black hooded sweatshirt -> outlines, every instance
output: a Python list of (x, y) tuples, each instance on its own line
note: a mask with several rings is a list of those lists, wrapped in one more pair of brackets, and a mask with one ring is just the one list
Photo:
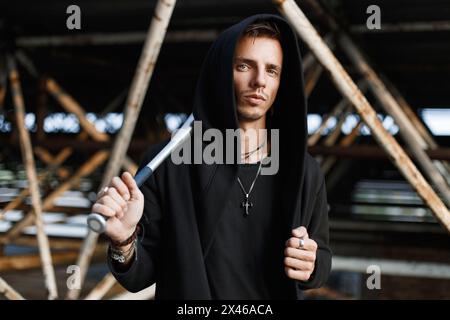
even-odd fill
[[(196, 121), (202, 121), (203, 129), (215, 128), (221, 130), (238, 128), (233, 79), (233, 65), (235, 46), (245, 28), (255, 21), (269, 20), (276, 23), (281, 32), (283, 55), (283, 69), (277, 96), (274, 103), (274, 112), (268, 120), (268, 129), (279, 129), (279, 170), (276, 178), (283, 182), (276, 186), (280, 196), (276, 199), (280, 204), (275, 214), (280, 216), (282, 237), (286, 240), (291, 237), (291, 230), (300, 226), (305, 226), (311, 239), (318, 243), (314, 273), (307, 282), (283, 279), (283, 287), (286, 292), (279, 299), (299, 299), (303, 297), (302, 290), (320, 287), (327, 281), (331, 267), (331, 252), (329, 245), (328, 208), (324, 178), (316, 161), (306, 152), (307, 130), (307, 110), (304, 89), (302, 64), (296, 35), (288, 23), (279, 16), (263, 14), (249, 17), (224, 31), (212, 45), (206, 56), (197, 84), (193, 113)], [(137, 292), (156, 282), (156, 299), (213, 299), (219, 297), (211, 281), (210, 269), (206, 262), (226, 209), (231, 191), (236, 185), (238, 173), (238, 164), (174, 164), (169, 156), (141, 188), (145, 199), (143, 216), (140, 223), (144, 231), (137, 244), (135, 259), (127, 271), (120, 273), (109, 259), (108, 264), (113, 275), (128, 291)], [(167, 141), (150, 149), (145, 156), (140, 167), (145, 166), (164, 146)], [(282, 263), (282, 253), (275, 256)]]

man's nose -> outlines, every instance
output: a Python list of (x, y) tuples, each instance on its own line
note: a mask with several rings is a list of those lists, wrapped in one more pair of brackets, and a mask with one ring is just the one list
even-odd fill
[(265, 87), (266, 83), (266, 76), (264, 72), (265, 71), (258, 70), (254, 75), (252, 82), (253, 87)]

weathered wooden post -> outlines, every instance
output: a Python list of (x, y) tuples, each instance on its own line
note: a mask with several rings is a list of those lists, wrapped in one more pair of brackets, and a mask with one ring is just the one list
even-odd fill
[[(147, 88), (157, 60), (176, 1), (177, 0), (159, 0), (156, 6), (152, 21), (149, 28), (140, 59), (138, 63), (130, 90), (125, 109), (125, 117), (123, 125), (115, 140), (114, 146), (101, 184), (100, 189), (107, 185), (114, 176), (118, 174), (122, 161), (126, 152), (147, 91)], [(98, 234), (90, 230), (86, 238), (77, 263), (80, 268), (81, 278), (81, 282), (83, 283), (92, 253), (98, 238)], [(67, 298), (72, 299), (77, 299), (81, 290), (69, 290)]]
[(384, 84), (370, 65), (366, 60), (363, 54), (357, 47), (346, 33), (342, 31), (338, 24), (329, 14), (325, 13), (321, 6), (315, 1), (307, 0), (307, 2), (316, 13), (325, 19), (332, 29), (337, 35), (337, 40), (344, 52), (367, 81), (372, 92), (386, 112), (392, 116), (400, 129), (399, 132), (406, 144), (421, 167), (423, 171), (439, 191), (447, 205), (450, 205), (450, 188), (447, 182), (428, 156), (425, 151), (428, 146), (425, 140), (419, 133), (403, 111), (399, 104), (388, 90)]
[(322, 73), (323, 69), (321, 65), (317, 63), (310, 72), (307, 73), (305, 80), (305, 93), (307, 98), (310, 96), (316, 85)]
[(45, 233), (42, 217), (42, 208), (38, 183), (30, 136), (25, 126), (25, 108), (19, 79), (19, 75), (14, 60), (12, 56), (7, 56), (7, 64), (13, 100), (16, 112), (16, 118), (17, 128), (19, 132), (21, 152), (23, 157), (30, 189), (31, 199), (34, 212), (37, 232), (37, 236), (44, 275), (46, 280), (46, 284), (49, 294), (48, 299), (56, 299), (58, 296), (55, 275), (51, 257), (48, 239)]
[(372, 107), (333, 54), (320, 37), (315, 29), (298, 6), (293, 0), (273, 0), (282, 14), (288, 19), (302, 39), (309, 47), (317, 59), (330, 74), (334, 83), (341, 93), (350, 100), (363, 120), (371, 130), (374, 137), (390, 156), (393, 162), (422, 198), (448, 232), (450, 232), (450, 214), (447, 208), (418, 170), (405, 152), (394, 138), (385, 130)]
[[(315, 145), (320, 139), (321, 135), (326, 128), (330, 119), (340, 115), (351, 103), (344, 97), (333, 107), (331, 112), (324, 116), (322, 122), (320, 126), (308, 139), (308, 146), (310, 147)], [(357, 84), (363, 94), (367, 89), (367, 85), (364, 81), (360, 82)]]
[(2, 55), (0, 55), (0, 111), (2, 110), (4, 102), (5, 97), (6, 97), (7, 77), (7, 71), (5, 65), (4, 56)]
[(10, 300), (24, 300), (24, 298), (7, 283), (0, 277), (0, 293), (1, 293), (7, 298)]

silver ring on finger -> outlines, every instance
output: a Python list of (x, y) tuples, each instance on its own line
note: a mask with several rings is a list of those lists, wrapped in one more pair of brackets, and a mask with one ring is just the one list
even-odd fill
[(303, 249), (304, 248), (305, 240), (301, 238), (299, 240), (299, 244), (297, 248), (299, 249)]
[(107, 186), (106, 186), (100, 191), (98, 196), (102, 196), (103, 195), (108, 191), (109, 187)]

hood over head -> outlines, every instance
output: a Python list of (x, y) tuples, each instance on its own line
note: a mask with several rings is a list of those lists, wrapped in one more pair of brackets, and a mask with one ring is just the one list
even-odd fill
[[(273, 115), (267, 112), (268, 124), (267, 129), (279, 129), (280, 139), (279, 173), (285, 178), (288, 183), (284, 184), (287, 189), (283, 193), (298, 201), (301, 196), (301, 186), (303, 181), (307, 136), (307, 108), (304, 89), (302, 62), (296, 34), (288, 22), (279, 16), (268, 14), (259, 14), (247, 18), (225, 30), (215, 41), (210, 48), (204, 61), (198, 81), (195, 95), (193, 112), (195, 120), (202, 121), (203, 129), (214, 128), (221, 130), (239, 128), (236, 107), (236, 101), (234, 89), (233, 70), (234, 53), (237, 43), (247, 26), (255, 22), (270, 21), (276, 24), (281, 34), (281, 44), (283, 52), (283, 64), (278, 92), (273, 105), (274, 109)], [(299, 203), (287, 205), (293, 210)]]
[(247, 18), (225, 30), (219, 36), (210, 47), (202, 67), (196, 89), (194, 104), (194, 116), (196, 120), (202, 120), (204, 128), (231, 129), (238, 128), (233, 78), (233, 64), (235, 48), (237, 43), (247, 26), (253, 23), (263, 21), (270, 21), (276, 23), (280, 31), (283, 53), (283, 68), (279, 90), (274, 104), (275, 108), (274, 125), (295, 129), (306, 128), (306, 105), (303, 82), (303, 69), (296, 35), (286, 20), (276, 15), (264, 14), (259, 14)]

